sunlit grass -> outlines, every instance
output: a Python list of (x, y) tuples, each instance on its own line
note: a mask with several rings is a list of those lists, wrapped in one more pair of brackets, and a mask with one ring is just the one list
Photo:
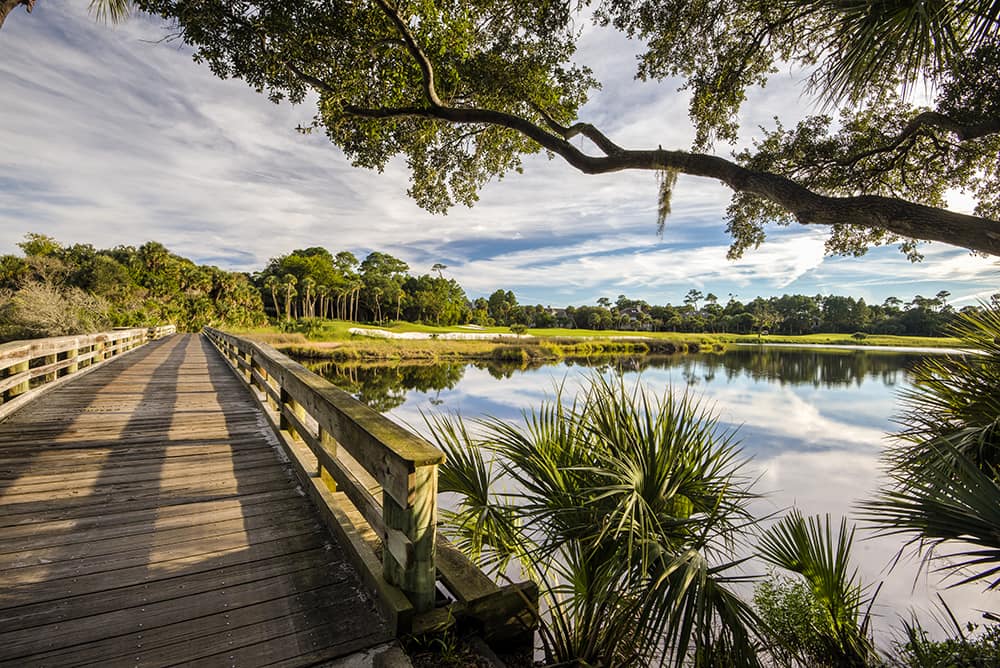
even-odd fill
[[(961, 345), (961, 339), (953, 337), (927, 337), (867, 334), (862, 338), (855, 338), (852, 334), (838, 333), (824, 333), (801, 335), (767, 335), (760, 337), (756, 334), (666, 332), (553, 328), (533, 328), (526, 331), (522, 340), (541, 339), (598, 339), (617, 338), (662, 340), (687, 344), (696, 343), (703, 347), (729, 343), (771, 343), (817, 345), (848, 345), (914, 347), (936, 347), (955, 348)], [(337, 320), (323, 320), (316, 323), (308, 335), (284, 332), (277, 326), (234, 331), (273, 345), (319, 342), (367, 341), (366, 345), (383, 345), (386, 341), (352, 334), (349, 329), (379, 329), (394, 333), (409, 333), (442, 334), (451, 333), (474, 334), (511, 334), (510, 327), (437, 326), (405, 322), (396, 322), (381, 326)], [(427, 345), (431, 340), (407, 340), (404, 345)]]

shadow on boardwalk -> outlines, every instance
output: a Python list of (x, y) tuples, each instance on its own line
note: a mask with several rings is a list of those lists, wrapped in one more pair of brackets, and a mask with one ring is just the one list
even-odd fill
[(151, 343), (42, 397), (0, 424), (0, 665), (102, 665), (161, 666), (183, 663), (211, 665), (309, 665), (383, 642), (389, 633), (351, 570), (276, 455), (272, 436), (248, 393), (209, 344), (195, 335), (182, 335)]

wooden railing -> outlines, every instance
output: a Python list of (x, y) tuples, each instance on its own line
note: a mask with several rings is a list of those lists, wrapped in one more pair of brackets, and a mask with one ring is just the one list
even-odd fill
[(144, 328), (125, 328), (92, 334), (14, 341), (0, 345), (0, 419), (5, 417), (38, 395), (72, 375), (91, 368), (153, 340), (175, 333), (175, 325)]
[[(425, 440), (394, 423), (272, 347), (207, 327), (204, 332), (251, 388), (265, 410), (299, 478), (329, 527), (339, 538), (397, 633), (417, 632), (460, 618), (474, 621), (488, 640), (530, 642), (537, 615), (537, 589), (532, 582), (499, 587), (437, 533), (437, 467), (445, 461), (444, 454)], [(454, 599), (453, 605), (435, 607), (438, 580)]]

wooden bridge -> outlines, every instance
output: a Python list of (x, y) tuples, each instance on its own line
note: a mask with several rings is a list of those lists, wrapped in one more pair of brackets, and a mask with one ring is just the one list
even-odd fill
[(494, 643), (531, 643), (538, 593), (530, 582), (499, 588), (437, 534), (437, 469), (443, 454), (271, 348), (215, 330), (199, 335), (175, 335), (170, 327), (0, 344), (0, 666), (324, 665), (367, 649), (369, 657), (399, 636), (456, 624)]

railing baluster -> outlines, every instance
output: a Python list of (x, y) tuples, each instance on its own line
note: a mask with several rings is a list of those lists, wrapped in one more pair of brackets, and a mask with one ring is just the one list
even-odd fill
[[(7, 390), (5, 399), (9, 400), (26, 393), (30, 388), (30, 380), (26, 378), (23, 382), (16, 385)], [(9, 367), (9, 375), (12, 376), (29, 371), (30, 365), (30, 358)]]

